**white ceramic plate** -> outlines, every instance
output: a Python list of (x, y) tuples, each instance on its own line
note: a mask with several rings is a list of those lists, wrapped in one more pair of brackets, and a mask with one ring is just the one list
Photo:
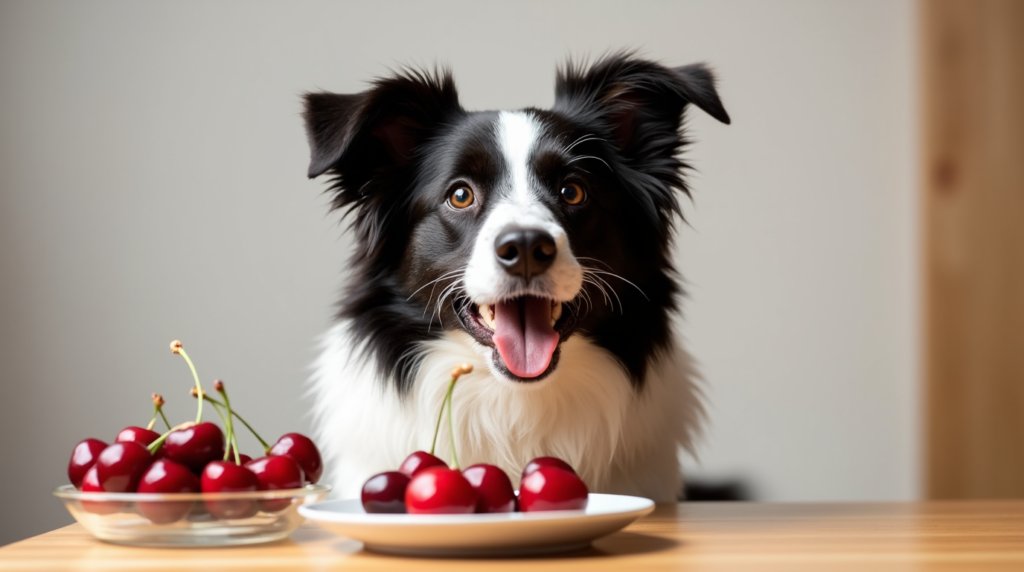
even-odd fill
[(392, 554), (428, 556), (454, 555), (461, 556), (485, 556), (538, 554), (567, 551), (587, 547), (591, 541), (619, 530), (654, 510), (654, 501), (640, 497), (590, 493), (587, 508), (581, 511), (558, 511), (525, 513), (446, 515), (366, 514), (359, 499), (331, 500), (299, 507), (300, 514), (331, 532), (363, 542), (367, 550)]

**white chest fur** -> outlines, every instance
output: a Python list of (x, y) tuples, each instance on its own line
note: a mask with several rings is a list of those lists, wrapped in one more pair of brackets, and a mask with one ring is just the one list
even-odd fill
[[(321, 356), (316, 363), (310, 389), (314, 399), (315, 432), (326, 461), (325, 479), (340, 498), (357, 497), (363, 482), (375, 473), (396, 469), (407, 455), (416, 450), (428, 450), (452, 368), (460, 363), (472, 363), (475, 372), (459, 379), (453, 399), (457, 451), (462, 467), (484, 462), (497, 465), (508, 473), (516, 487), (521, 467), (536, 456), (558, 456), (571, 464), (593, 491), (640, 495), (659, 501), (674, 501), (680, 493), (682, 484), (678, 458), (680, 449), (690, 450), (703, 415), (690, 356), (680, 347), (652, 362), (645, 389), (637, 395), (616, 357), (578, 334), (563, 343), (558, 368), (545, 380), (535, 384), (514, 383), (491, 374), (491, 349), (478, 345), (466, 333), (448, 332), (444, 338), (424, 344), (425, 356), (410, 393), (404, 398), (381, 382), (356, 341), (348, 336), (346, 323), (339, 323), (324, 335)], [(436, 455), (450, 462), (447, 425), (442, 423)]]

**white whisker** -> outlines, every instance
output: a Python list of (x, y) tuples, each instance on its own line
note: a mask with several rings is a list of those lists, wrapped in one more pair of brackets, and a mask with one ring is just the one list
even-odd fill
[(577, 145), (592, 141), (601, 141), (603, 142), (607, 140), (590, 134), (585, 134), (579, 138), (573, 143), (568, 146), (563, 150), (567, 153), (571, 151)]
[(428, 286), (451, 276), (457, 274), (463, 270), (461, 269), (457, 269), (446, 273), (435, 279), (424, 284), (418, 288), (411, 294), (407, 297), (406, 301), (409, 301), (413, 296), (424, 288)]
[(608, 170), (614, 172), (608, 163), (599, 157), (588, 155), (582, 155), (574, 157), (565, 164), (570, 164), (576, 161), (584, 159), (594, 159), (599, 161), (605, 165)]
[(608, 275), (619, 279), (638, 290), (649, 302), (650, 298), (637, 285), (615, 273), (589, 268), (585, 268), (584, 271), (586, 272), (588, 271), (592, 273)]

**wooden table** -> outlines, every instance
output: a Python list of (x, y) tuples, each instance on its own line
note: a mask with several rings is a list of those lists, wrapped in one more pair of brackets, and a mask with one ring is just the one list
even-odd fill
[(1024, 571), (1024, 500), (1015, 501), (842, 504), (692, 503), (659, 506), (653, 514), (618, 533), (595, 542), (591, 549), (557, 557), (492, 560), (470, 559), (416, 559), (385, 556), (362, 551), (360, 543), (335, 537), (307, 523), (288, 540), (256, 547), (216, 549), (152, 549), (114, 546), (91, 539), (77, 524), (0, 548), (0, 570), (295, 570), (503, 570), (507, 569), (552, 570), (788, 570), (971, 570)]

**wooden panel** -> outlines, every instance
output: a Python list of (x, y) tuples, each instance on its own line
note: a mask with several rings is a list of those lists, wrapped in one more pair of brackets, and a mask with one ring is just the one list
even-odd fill
[(931, 498), (973, 498), (1024, 497), (1024, 0), (925, 0), (921, 6), (924, 120), (924, 196), (926, 319), (926, 491)]
[(499, 560), (390, 557), (364, 552), (358, 542), (342, 539), (307, 524), (288, 540), (261, 546), (231, 548), (155, 549), (115, 546), (94, 540), (77, 524), (0, 548), (0, 569), (173, 571), (226, 570), (471, 571), (561, 570), (566, 571), (698, 570), (703, 572), (760, 571), (960, 571), (971, 572), (1024, 570), (1024, 500), (914, 503), (769, 504), (759, 503), (689, 503), (659, 506), (653, 514), (618, 533), (597, 541), (590, 549), (557, 556)]

